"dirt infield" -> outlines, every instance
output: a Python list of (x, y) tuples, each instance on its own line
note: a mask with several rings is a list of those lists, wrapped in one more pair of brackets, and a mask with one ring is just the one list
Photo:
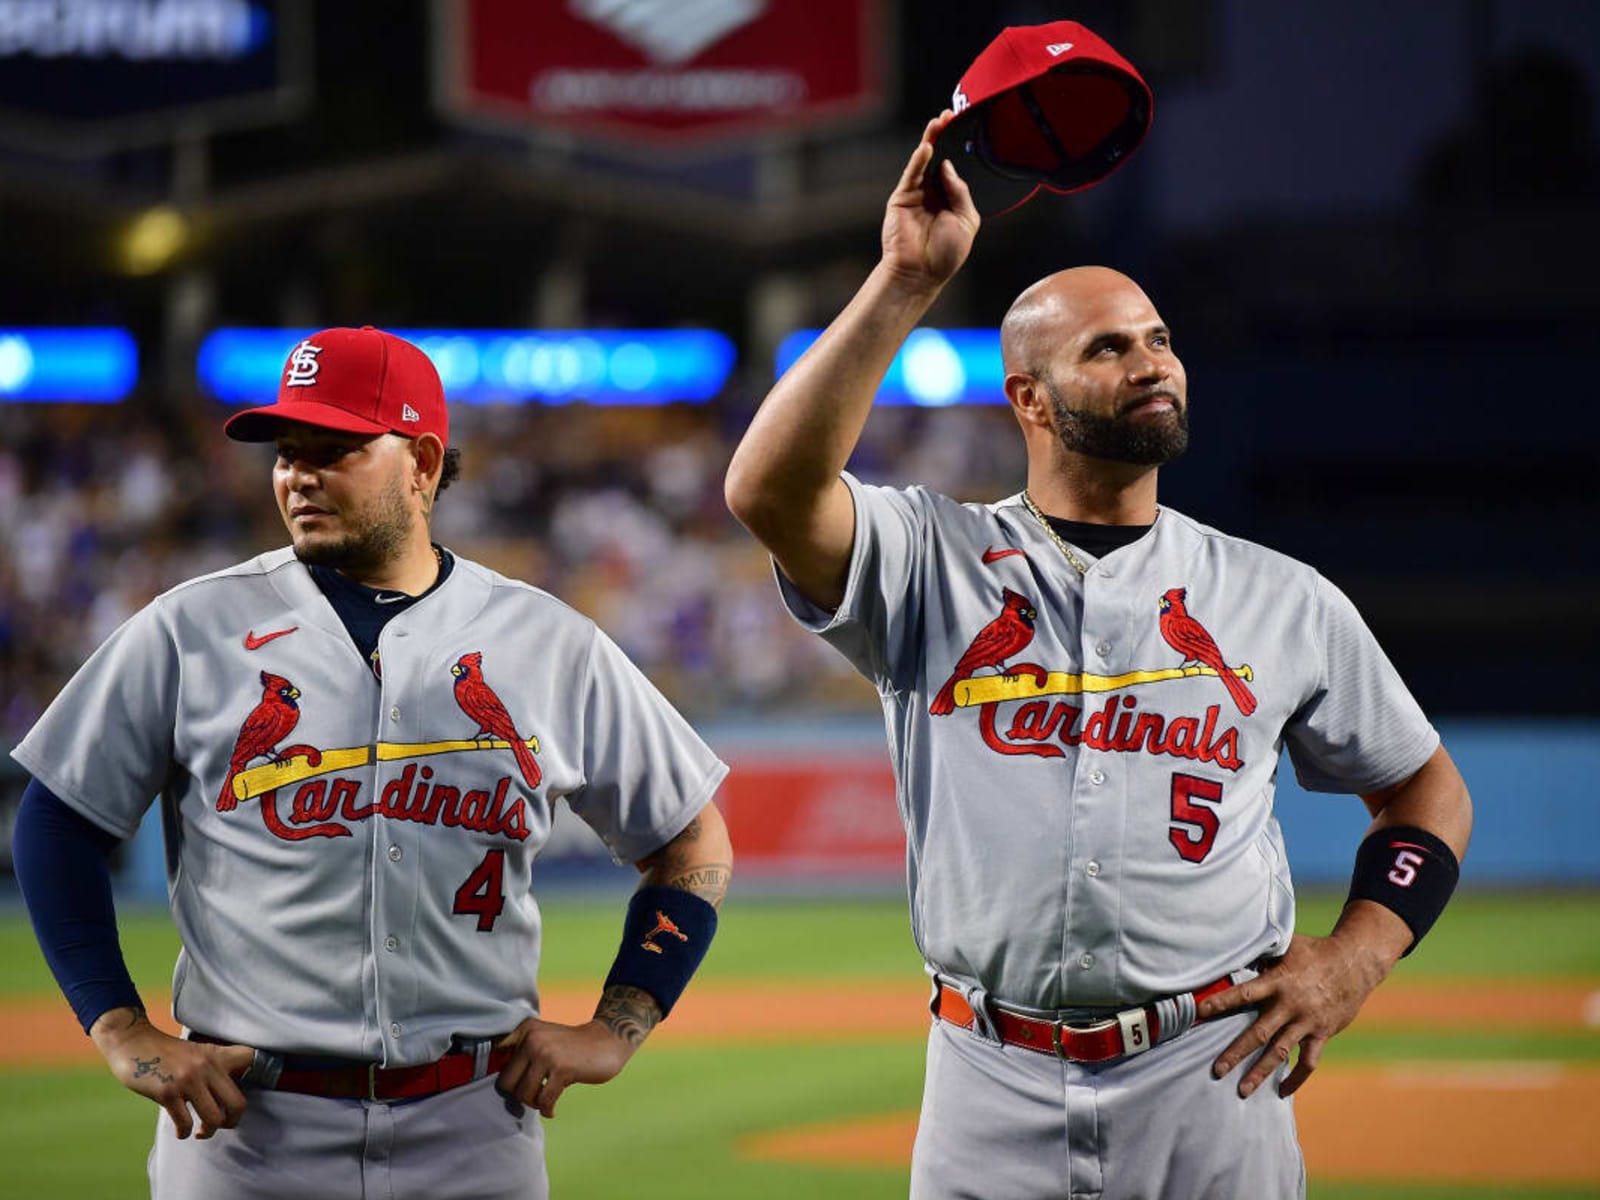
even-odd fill
[[(1600, 1101), (1600, 1066), (1539, 1062), (1438, 1062), (1326, 1065), (1297, 1099), (1297, 1112), (1309, 1170), (1319, 1178), (1581, 1184), (1600, 1184), (1600, 1140), (1593, 1138), (1593, 1114)], [(927, 1023), (926, 990), (914, 979), (853, 986), (834, 1006), (818, 1004), (815, 989), (776, 983), (704, 983), (692, 989), (651, 1041), (662, 1044), (778, 1041), (808, 1035), (831, 1041), (920, 1036)], [(1593, 982), (1509, 983), (1460, 979), (1441, 982), (1391, 982), (1374, 995), (1357, 1023), (1362, 1030), (1469, 1030), (1482, 1028), (1578, 1031), (1600, 1025), (1600, 993)], [(915, 1129), (914, 1112), (837, 1124), (810, 1125), (745, 1140), (740, 1150), (753, 1158), (780, 1161), (898, 1166), (907, 1162)], [(26, 1069), (99, 1059), (60, 1000), (27, 999), (0, 1004), (0, 1068)], [(598, 987), (588, 985), (547, 988), (544, 1011), (551, 1020), (576, 1021), (589, 1017)], [(1507, 1147), (1539, 1147), (1537, 1153), (1507, 1153)], [(151, 997), (153, 1009), (165, 1010), (166, 998)]]
[[(1297, 1120), (1309, 1173), (1316, 1179), (1414, 1181), (1430, 1183), (1584, 1185), (1600, 1183), (1600, 1144), (1593, 1136), (1593, 1108), (1600, 1091), (1600, 1068), (1541, 1063), (1480, 1063), (1469, 1065), (1432, 1063), (1394, 1066), (1325, 1066), (1296, 1098)], [(769, 1161), (897, 1167), (908, 1163), (917, 1120), (913, 1112), (837, 1124), (815, 1125), (744, 1140), (740, 1150), (750, 1157)], [(1500, 1102), (1487, 1103), (1487, 1093), (1502, 1094)]]

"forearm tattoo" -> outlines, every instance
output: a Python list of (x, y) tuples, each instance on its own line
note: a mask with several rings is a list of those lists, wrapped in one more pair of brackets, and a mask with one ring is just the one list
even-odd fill
[(726, 896), (731, 876), (731, 862), (707, 861), (699, 856), (695, 847), (703, 831), (702, 819), (697, 815), (674, 839), (644, 861), (647, 883), (686, 891), (719, 908)]
[(650, 994), (638, 988), (620, 984), (605, 988), (594, 1016), (631, 1047), (637, 1048), (662, 1017), (660, 1008)]

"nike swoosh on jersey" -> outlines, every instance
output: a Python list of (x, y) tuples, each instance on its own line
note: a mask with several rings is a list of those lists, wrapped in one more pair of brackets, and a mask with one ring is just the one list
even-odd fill
[(253, 651), (273, 640), (287, 635), (297, 631), (299, 626), (295, 626), (265, 634), (258, 637), (252, 630), (244, 637), (244, 646), (249, 651)]
[(1026, 557), (1025, 553), (1019, 548), (1009, 548), (997, 550), (990, 546), (982, 556), (983, 563), (989, 564), (1011, 555)]
[(392, 604), (410, 598), (407, 593), (394, 593), (390, 594), (375, 594), (372, 598), (374, 603), (381, 604)]

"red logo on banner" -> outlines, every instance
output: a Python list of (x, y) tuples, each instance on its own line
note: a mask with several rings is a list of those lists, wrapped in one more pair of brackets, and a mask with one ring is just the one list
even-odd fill
[(441, 8), (455, 22), (446, 104), (457, 115), (526, 125), (605, 134), (634, 142), (701, 141), (850, 118), (879, 103), (883, 93), (881, 0), (726, 0), (713, 4), (666, 0), (466, 0)]

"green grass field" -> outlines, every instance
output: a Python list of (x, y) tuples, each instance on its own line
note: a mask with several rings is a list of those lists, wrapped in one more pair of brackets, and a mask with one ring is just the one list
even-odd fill
[[(738, 1139), (809, 1120), (840, 1119), (915, 1109), (921, 1088), (923, 1040), (911, 1035), (872, 1041), (718, 1045), (647, 1045), (619, 1079), (601, 1089), (573, 1088), (547, 1132), (554, 1195), (592, 1200), (757, 1197), (775, 1200), (823, 1195), (839, 1200), (904, 1196), (904, 1169), (808, 1168), (752, 1161), (739, 1155)], [(145, 1195), (144, 1162), (155, 1114), (148, 1103), (122, 1090), (97, 1066), (49, 1071), (8, 1070), (0, 1093), (0, 1197), (121, 1198)], [(734, 896), (701, 980), (781, 979), (847, 1005), (850, 981), (920, 978), (920, 964), (907, 932), (903, 901), (744, 900)], [(1600, 893), (1463, 894), (1417, 954), (1402, 963), (1396, 978), (1496, 977), (1600, 982)], [(1362, 1032), (1359, 1024), (1332, 1044), (1328, 1060), (1424, 1059), (1600, 1061), (1600, 1030), (1410, 1035), (1389, 1031)], [(601, 978), (614, 952), (620, 906), (613, 902), (562, 901), (547, 905), (546, 984), (575, 983)], [(1574, 1200), (1600, 1191), (1518, 1189), (1487, 1179), (1476, 1189), (1337, 1184), (1312, 1180), (1312, 1200), (1445, 1200)], [(51, 995), (55, 991), (20, 913), (0, 913), (0, 996)], [(176, 941), (163, 912), (125, 918), (125, 950), (141, 988), (165, 990)], [(1301, 928), (1325, 933), (1338, 903), (1329, 897), (1302, 903)]]

